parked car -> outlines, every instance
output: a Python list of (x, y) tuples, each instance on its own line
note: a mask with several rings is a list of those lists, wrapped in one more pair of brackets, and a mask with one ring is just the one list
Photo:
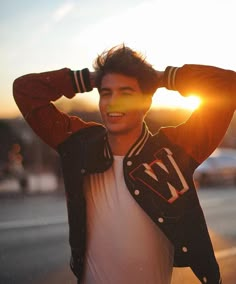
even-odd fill
[(236, 185), (236, 149), (218, 148), (195, 170), (194, 178), (196, 185), (200, 187), (205, 186), (230, 185)]

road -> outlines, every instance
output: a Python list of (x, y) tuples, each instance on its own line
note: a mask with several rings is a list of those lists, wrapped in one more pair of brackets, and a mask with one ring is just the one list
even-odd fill
[[(63, 195), (48, 195), (18, 196), (11, 198), (4, 197), (0, 199), (0, 284), (76, 284), (75, 279), (68, 266), (70, 252), (68, 242), (68, 229), (66, 211), (66, 207)], [(206, 217), (217, 258), (219, 262), (221, 270), (223, 276), (224, 284), (235, 284), (236, 274), (235, 268), (236, 264), (236, 188), (219, 188), (210, 190), (202, 189), (199, 190), (199, 195)], [(189, 268), (174, 269), (172, 284), (195, 284), (199, 283), (193, 275)]]

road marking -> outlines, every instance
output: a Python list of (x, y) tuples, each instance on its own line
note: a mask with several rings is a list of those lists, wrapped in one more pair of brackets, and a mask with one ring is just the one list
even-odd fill
[(218, 260), (221, 259), (236, 255), (236, 247), (232, 247), (230, 248), (218, 251), (215, 252), (215, 255)]
[(1, 222), (0, 225), (0, 230), (11, 229), (17, 229), (35, 227), (42, 226), (55, 225), (67, 223), (67, 218), (63, 216), (62, 217), (46, 218), (36, 219), (32, 220), (19, 220), (15, 221)]

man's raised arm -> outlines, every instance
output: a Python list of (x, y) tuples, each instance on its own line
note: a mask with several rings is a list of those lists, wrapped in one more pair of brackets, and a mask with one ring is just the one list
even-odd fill
[(83, 121), (79, 118), (74, 116), (70, 116), (58, 110), (52, 102), (57, 100), (63, 96), (69, 98), (73, 98), (76, 93), (81, 93), (91, 91), (93, 87), (90, 82), (90, 78), (95, 76), (94, 75), (90, 76), (89, 70), (85, 69), (77, 71), (72, 71), (67, 68), (59, 70), (25, 75), (16, 79), (13, 85), (13, 92), (14, 98), (22, 114), (26, 120), (39, 137), (49, 145), (54, 148), (55, 148), (69, 136), (76, 131), (91, 124)]

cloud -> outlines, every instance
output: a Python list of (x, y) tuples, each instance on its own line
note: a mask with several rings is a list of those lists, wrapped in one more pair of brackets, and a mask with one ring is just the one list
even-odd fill
[(75, 5), (75, 3), (71, 2), (67, 2), (65, 3), (64, 3), (60, 6), (53, 12), (52, 17), (55, 22), (59, 22), (60, 21), (64, 18), (71, 12)]

